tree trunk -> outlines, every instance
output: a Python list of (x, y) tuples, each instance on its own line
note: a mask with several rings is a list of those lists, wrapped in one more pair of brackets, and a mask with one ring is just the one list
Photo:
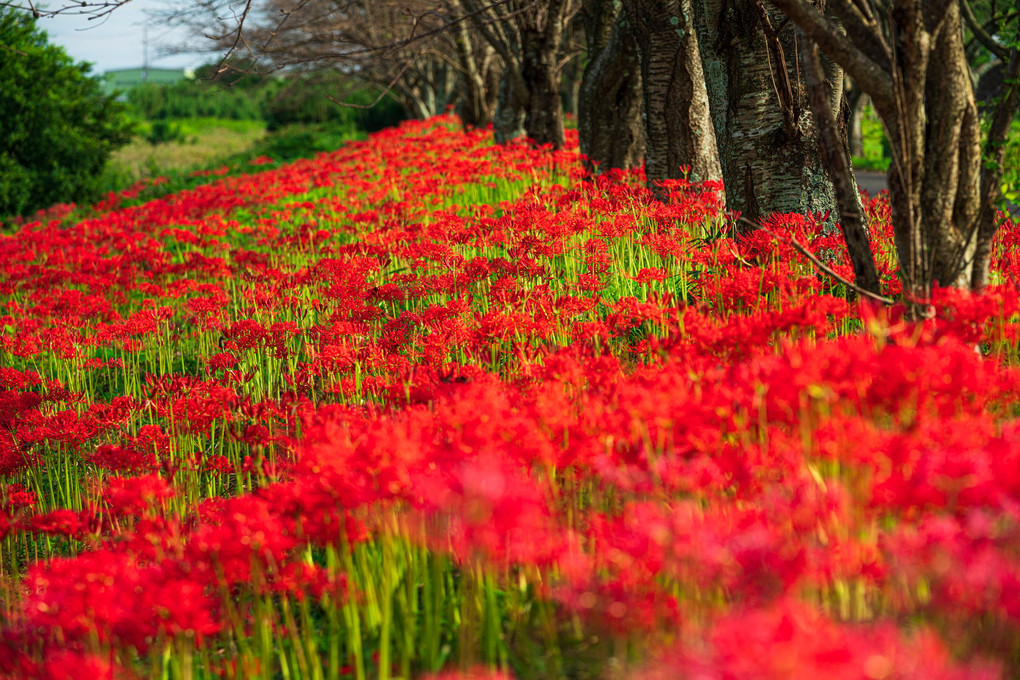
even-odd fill
[(715, 132), (711, 119), (697, 35), (693, 27), (691, 0), (624, 0), (624, 7), (631, 22), (640, 58), (643, 95), (646, 150), (646, 175), (651, 188), (660, 180), (685, 177), (693, 181), (717, 180), (722, 178)]
[(560, 90), (561, 74), (558, 62), (561, 51), (565, 26), (576, 11), (575, 0), (538, 0), (531, 2), (508, 0), (498, 3), (488, 3), (483, 0), (459, 0), (460, 5), (471, 19), (474, 28), (493, 48), (502, 60), (504, 66), (494, 123), (497, 141), (502, 143), (526, 134), (538, 144), (562, 148), (565, 138)]
[(526, 136), (525, 123), (528, 111), (528, 91), (522, 80), (520, 73), (511, 69), (507, 69), (500, 81), (498, 93), (497, 105), (493, 121), (495, 142), (502, 144)]
[(461, 104), (458, 112), (465, 127), (469, 128), (484, 127), (492, 122), (495, 110), (496, 99), (490, 91), (492, 80), (488, 76), (494, 56), (491, 46), (485, 45), (480, 48), (473, 44), (466, 22), (459, 22), (453, 26), (453, 40), (456, 50), (457, 61), (460, 71), (459, 87)]
[(525, 30), (521, 32), (522, 44), (521, 72), (528, 89), (525, 125), (526, 135), (539, 145), (551, 145), (558, 150), (565, 144), (565, 136), (562, 103), (559, 90), (561, 77), (556, 62), (559, 49), (560, 31), (539, 31)]
[(823, 67), (818, 46), (803, 38), (801, 33), (799, 49), (802, 56), (803, 70), (811, 112), (818, 134), (818, 141), (823, 163), (833, 185), (840, 214), (840, 226), (854, 270), (856, 285), (876, 298), (881, 297), (881, 285), (878, 277), (858, 188), (853, 180), (850, 150), (845, 143), (846, 137), (845, 131), (846, 119), (841, 115), (834, 115), (829, 105), (832, 97), (831, 85), (825, 81)]
[(640, 164), (645, 150), (643, 121), (641, 80), (636, 44), (625, 14), (613, 0), (589, 0), (585, 6), (586, 37), (589, 57), (579, 93), (578, 126), (581, 153), (585, 156), (585, 165), (589, 172), (599, 173), (612, 169), (629, 169)]
[(1013, 120), (1020, 106), (1020, 52), (1015, 46), (1011, 52), (1003, 83), (1003, 92), (994, 112), (985, 147), (986, 162), (982, 172), (980, 206), (977, 221), (977, 236), (970, 285), (972, 290), (981, 292), (988, 283), (992, 241), (999, 225), (995, 217), (995, 205), (1001, 195), (1001, 182), (1005, 160), (1006, 144)]
[(844, 67), (869, 95), (889, 134), (893, 162), (889, 174), (890, 199), (900, 275), (910, 315), (921, 318), (932, 314), (931, 293), (934, 282), (979, 290), (985, 285), (992, 238), (997, 230), (993, 205), (998, 196), (1003, 144), (1020, 101), (1020, 60), (1016, 46), (1010, 49), (1009, 90), (998, 103), (985, 147), (992, 162), (982, 167), (979, 120), (963, 42), (961, 9), (958, 2), (899, 1), (886, 14), (861, 16), (861, 6), (846, 0), (832, 2), (832, 12), (850, 28), (848, 37), (806, 0), (769, 0), (784, 11), (817, 44)]
[(921, 193), (922, 231), (933, 250), (933, 277), (943, 286), (969, 286), (976, 239), (972, 238), (980, 206), (981, 150), (980, 122), (962, 35), (959, 4), (954, 2), (943, 19), (941, 29), (935, 34), (924, 98), (928, 121), (924, 143), (927, 151), (924, 164), (924, 179)]
[[(585, 67), (583, 55), (576, 55), (571, 57), (562, 70), (560, 91), (563, 110), (565, 115), (576, 117), (578, 113), (580, 88)], [(576, 29), (574, 33), (580, 32)]]
[(848, 139), (851, 155), (855, 157), (863, 157), (864, 153), (863, 142), (863, 121), (866, 109), (870, 101), (870, 99), (856, 84), (846, 92), (846, 104), (848, 119), (847, 123), (848, 129)]
[[(794, 31), (778, 10), (764, 7), (760, 0), (694, 0), (695, 22), (699, 35), (712, 118), (719, 147), (728, 207), (755, 222), (772, 213), (806, 213), (829, 212), (834, 218), (838, 213), (833, 186), (823, 167), (815, 130), (798, 76)], [(837, 115), (843, 94), (841, 69), (825, 59), (825, 79), (832, 84), (830, 108)]]

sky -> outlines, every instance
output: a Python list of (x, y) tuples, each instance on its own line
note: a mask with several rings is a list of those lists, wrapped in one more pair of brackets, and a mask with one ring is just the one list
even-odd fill
[[(193, 68), (214, 60), (216, 54), (168, 54), (168, 46), (188, 42), (188, 33), (179, 29), (169, 28), (151, 14), (167, 8), (166, 0), (132, 0), (126, 4), (117, 8), (106, 17), (91, 20), (86, 16), (71, 13), (39, 18), (37, 25), (48, 33), (50, 43), (61, 45), (76, 61), (86, 61), (93, 64), (93, 73), (98, 74), (114, 69), (142, 67), (144, 60), (144, 47), (145, 27), (148, 22), (148, 66), (155, 68)], [(51, 9), (57, 9), (68, 4), (67, 0), (50, 0), (39, 5)]]

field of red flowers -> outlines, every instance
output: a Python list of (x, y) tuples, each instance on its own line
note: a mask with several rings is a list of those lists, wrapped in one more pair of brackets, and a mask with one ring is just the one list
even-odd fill
[[(824, 230), (825, 216), (776, 216), (754, 235), (738, 237), (715, 189), (674, 181), (661, 203), (633, 176), (585, 178), (576, 153), (493, 146), (486, 132), (463, 133), (451, 118), (406, 124), (316, 159), (212, 183), (146, 203), (116, 196), (81, 218), (52, 212), (0, 238), (0, 674), (12, 678), (462, 678), (915, 679), (1020, 677), (1020, 363), (1019, 230), (1007, 220), (998, 240), (994, 285), (980, 297), (939, 290), (937, 321), (904, 323), (901, 308), (866, 305), (820, 273), (788, 243), (796, 238), (848, 278), (852, 272), (840, 239)], [(887, 201), (865, 201), (886, 289), (896, 293)]]

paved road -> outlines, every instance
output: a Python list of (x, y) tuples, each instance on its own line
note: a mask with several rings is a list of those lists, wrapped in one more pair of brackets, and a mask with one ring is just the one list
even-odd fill
[(855, 170), (856, 180), (860, 189), (865, 190), (872, 196), (878, 195), (879, 191), (888, 189), (885, 173), (862, 170)]
[[(856, 179), (860, 189), (865, 190), (872, 196), (878, 195), (879, 191), (888, 189), (885, 173), (863, 170), (855, 170)], [(1014, 204), (1010, 204), (1009, 211), (1014, 218), (1020, 216), (1020, 206)]]

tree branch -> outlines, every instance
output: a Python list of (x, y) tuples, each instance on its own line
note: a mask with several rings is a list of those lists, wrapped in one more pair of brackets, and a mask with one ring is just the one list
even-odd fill
[(992, 53), (1004, 63), (1008, 63), (1010, 57), (1009, 50), (995, 42), (994, 38), (983, 28), (977, 20), (968, 0), (959, 0), (962, 12), (967, 25), (974, 37)]
[(105, 17), (131, 0), (90, 1), (86, 0), (81, 2), (70, 3), (53, 10), (37, 7), (32, 0), (27, 0), (28, 5), (17, 2), (4, 1), (0, 1), (0, 6), (31, 13), (35, 18), (48, 17), (54, 17), (60, 15), (75, 15), (86, 16), (89, 21)]
[(884, 71), (888, 72), (891, 68), (891, 51), (880, 28), (877, 20), (866, 4), (859, 1), (851, 2), (837, 0), (826, 9), (830, 10), (842, 24), (846, 32), (854, 36), (855, 44), (873, 61)]
[(824, 264), (820, 259), (795, 239), (778, 234), (762, 225), (740, 216), (739, 220), (745, 222), (755, 229), (759, 229), (779, 240), (789, 244), (804, 256), (821, 271), (848, 288), (875, 301), (888, 305), (894, 304), (893, 300), (865, 289), (849, 281)]
[(807, 40), (803, 33), (798, 31), (801, 55), (810, 106), (818, 134), (818, 142), (822, 160), (833, 186), (839, 211), (839, 223), (854, 271), (856, 283), (876, 295), (880, 294), (881, 288), (863, 216), (860, 211), (860, 199), (853, 181), (848, 151), (837, 130), (837, 124), (829, 105), (818, 45)]
[(991, 253), (991, 238), (998, 226), (994, 218), (995, 204), (1001, 193), (1000, 185), (1005, 157), (1005, 143), (1013, 118), (1020, 107), (1020, 51), (1015, 46), (1011, 51), (1009, 62), (1004, 78), (1004, 90), (996, 107), (986, 143), (985, 152), (987, 161), (980, 180), (980, 207), (978, 240), (971, 280), (971, 290), (979, 291), (987, 285), (989, 264)]
[(877, 102), (890, 103), (893, 99), (893, 87), (891, 77), (877, 64), (852, 43), (834, 24), (806, 0), (769, 0), (769, 2), (781, 10), (800, 27), (803, 32), (820, 46), (823, 51), (843, 68)]

